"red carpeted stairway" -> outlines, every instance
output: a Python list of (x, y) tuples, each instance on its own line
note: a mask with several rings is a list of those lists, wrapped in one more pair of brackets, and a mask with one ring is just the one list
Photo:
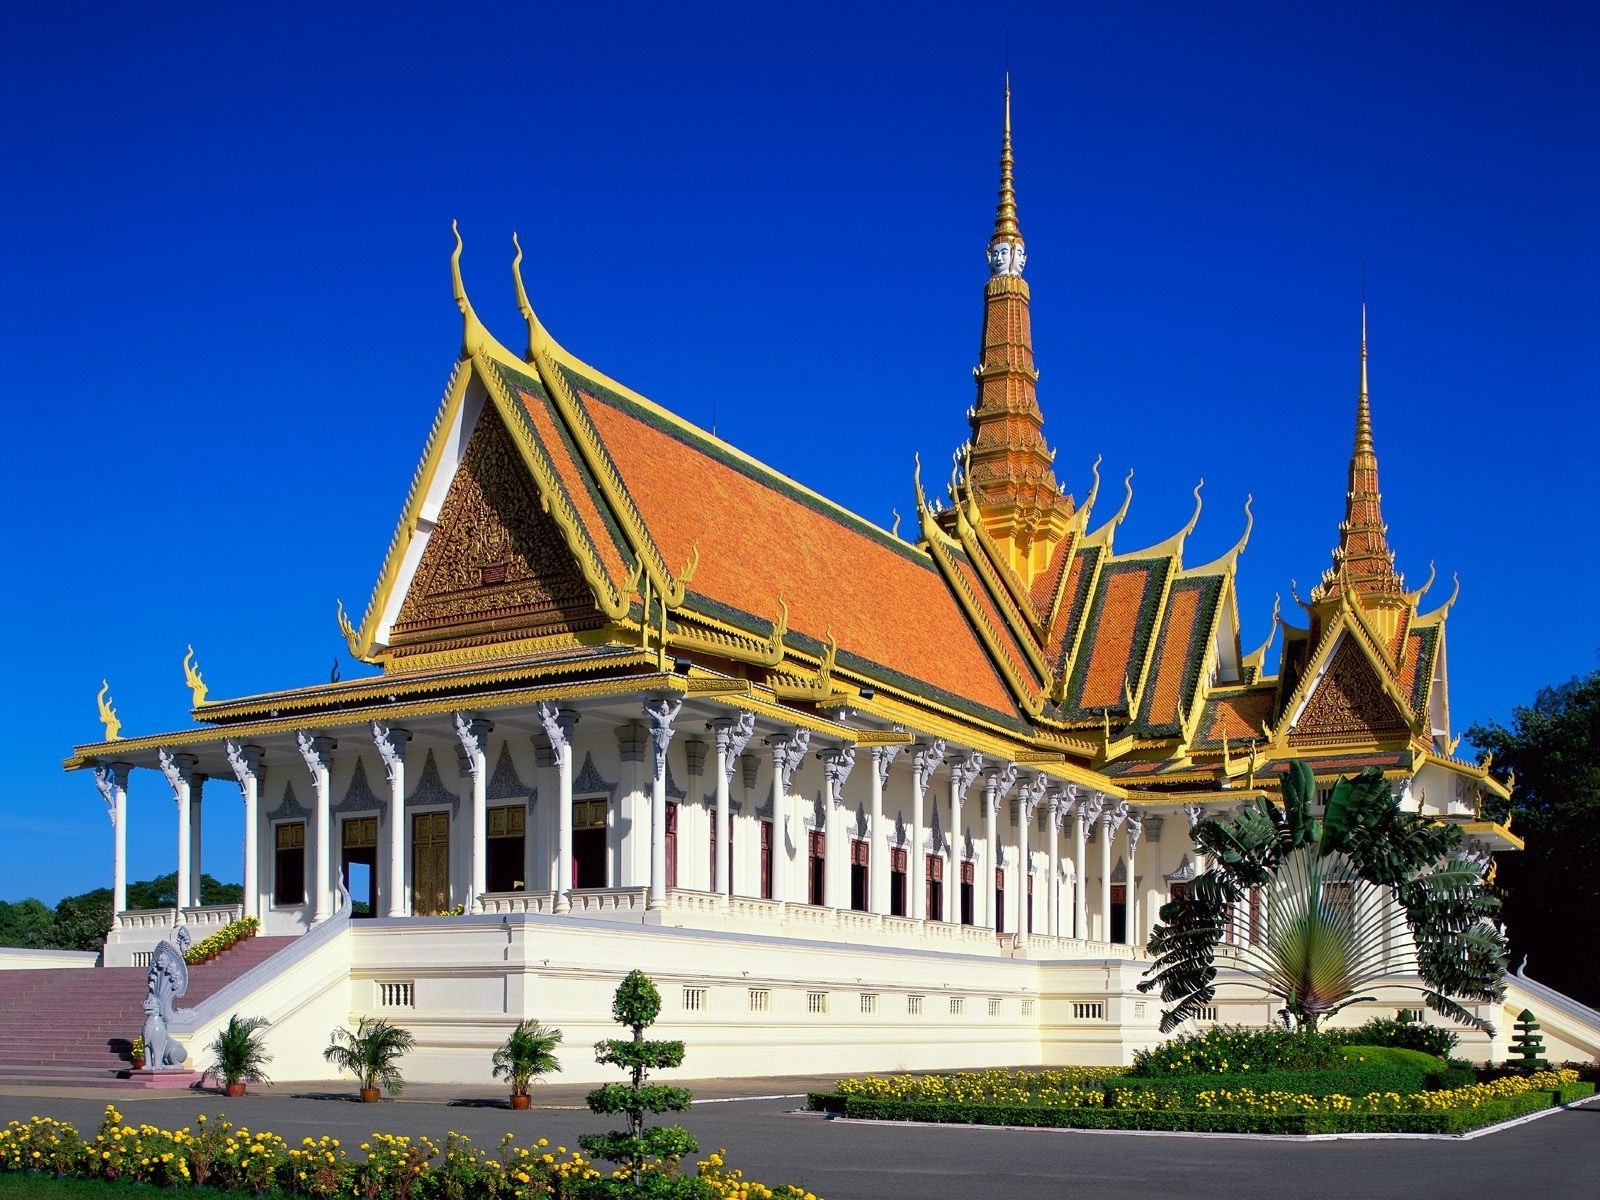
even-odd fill
[[(110, 1082), (129, 1067), (128, 1051), (143, 1022), (141, 1007), (147, 988), (147, 968), (120, 967), (116, 968), (22, 970), (0, 971), (0, 1084), (25, 1083), (81, 1084)], [(248, 939), (208, 962), (190, 967), (188, 993), (176, 1003), (179, 1010), (194, 1006), (297, 939), (290, 937), (257, 937)], [(192, 1066), (204, 1067), (204, 1047), (188, 1046)]]

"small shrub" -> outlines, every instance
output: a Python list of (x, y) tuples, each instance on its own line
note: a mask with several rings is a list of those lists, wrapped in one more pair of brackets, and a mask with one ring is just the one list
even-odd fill
[(1325, 1030), (1323, 1035), (1336, 1045), (1385, 1046), (1412, 1049), (1441, 1058), (1448, 1058), (1459, 1042), (1459, 1035), (1450, 1029), (1417, 1021), (1404, 1009), (1394, 1018), (1375, 1018), (1356, 1028)]
[(1178, 1075), (1231, 1073), (1245, 1071), (1323, 1069), (1340, 1065), (1336, 1049), (1324, 1036), (1313, 1031), (1288, 1031), (1276, 1028), (1252, 1029), (1236, 1025), (1214, 1027), (1198, 1033), (1180, 1035), (1152, 1050), (1135, 1052), (1131, 1075), (1158, 1079)]

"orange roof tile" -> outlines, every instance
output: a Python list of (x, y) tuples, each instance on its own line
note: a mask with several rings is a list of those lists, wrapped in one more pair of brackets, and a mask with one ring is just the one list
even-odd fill
[(852, 654), (1016, 722), (1020, 714), (1008, 690), (931, 560), (888, 534), (830, 508), (779, 477), (726, 453), (715, 443), (593, 383), (574, 377), (574, 385), (650, 532), (668, 563), (684, 563), (698, 546), (700, 564), (691, 584), (692, 593), (767, 625), (777, 614), (780, 595), (788, 605), (790, 630), (822, 642), (831, 630), (843, 654)]
[(1232, 743), (1245, 743), (1262, 737), (1262, 726), (1272, 719), (1276, 689), (1267, 687), (1217, 696), (1210, 699), (1202, 716), (1195, 742), (1196, 746), (1218, 747), (1225, 737)]
[(1191, 654), (1191, 643), (1203, 593), (1197, 588), (1184, 588), (1174, 591), (1169, 603), (1159, 657), (1155, 664), (1150, 699), (1144, 704), (1143, 721), (1146, 726), (1175, 725), (1181, 720), (1180, 704), (1183, 683)]

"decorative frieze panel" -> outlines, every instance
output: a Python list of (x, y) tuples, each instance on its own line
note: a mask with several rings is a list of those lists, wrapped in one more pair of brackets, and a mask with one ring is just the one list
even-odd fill
[(387, 813), (388, 799), (378, 794), (371, 786), (365, 766), (364, 759), (358, 758), (351, 780), (340, 800), (330, 810), (335, 813), (369, 811), (375, 810), (381, 814)]
[(416, 787), (406, 801), (407, 807), (419, 807), (449, 804), (453, 817), (459, 815), (460, 795), (450, 790), (444, 783), (432, 749), (428, 749)]
[(617, 783), (605, 780), (600, 775), (593, 761), (592, 753), (587, 752), (581, 768), (573, 780), (572, 788), (574, 796), (605, 794), (610, 800), (614, 800), (618, 787)]
[(275, 820), (301, 820), (309, 818), (311, 812), (299, 802), (292, 781), (287, 781), (284, 792), (276, 809), (268, 814), (269, 818)]
[(494, 770), (487, 784), (486, 795), (489, 800), (528, 798), (537, 802), (537, 788), (530, 787), (523, 782), (518, 773), (508, 744), (502, 744)]

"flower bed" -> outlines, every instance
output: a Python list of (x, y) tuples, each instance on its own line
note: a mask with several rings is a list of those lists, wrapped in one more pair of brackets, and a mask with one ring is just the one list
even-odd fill
[[(306, 1138), (295, 1148), (278, 1135), (199, 1117), (195, 1127), (169, 1130), (148, 1124), (129, 1126), (110, 1104), (95, 1136), (85, 1140), (71, 1124), (46, 1117), (11, 1122), (0, 1133), (0, 1171), (38, 1171), (65, 1177), (115, 1180), (161, 1187), (207, 1187), (256, 1195), (272, 1191), (314, 1200), (505, 1200), (574, 1197), (602, 1174), (577, 1152), (558, 1146), (552, 1152), (545, 1138), (523, 1148), (508, 1134), (494, 1154), (476, 1148), (468, 1138), (451, 1132), (442, 1140), (377, 1133), (359, 1147), (363, 1157), (352, 1157), (335, 1137)], [(727, 1167), (721, 1150), (696, 1166), (694, 1195), (734, 1200), (818, 1200), (812, 1194), (790, 1186), (770, 1188)], [(665, 1175), (670, 1171), (658, 1164), (650, 1174)]]
[(258, 933), (260, 924), (256, 917), (245, 917), (228, 924), (188, 947), (184, 954), (185, 961), (191, 965), (203, 963)]
[(814, 1093), (807, 1099), (810, 1109), (865, 1119), (1073, 1128), (1302, 1134), (1345, 1132), (1460, 1133), (1594, 1094), (1594, 1084), (1580, 1082), (1575, 1071), (1561, 1069), (1438, 1091), (1371, 1090), (1357, 1096), (1300, 1089), (1253, 1086), (1242, 1077), (1220, 1083), (1215, 1075), (1186, 1078), (1184, 1090), (1125, 1085), (1145, 1082), (1114, 1071), (1106, 1078), (1046, 1079), (1058, 1073), (985, 1071), (952, 1075), (841, 1080), (835, 1093)]

